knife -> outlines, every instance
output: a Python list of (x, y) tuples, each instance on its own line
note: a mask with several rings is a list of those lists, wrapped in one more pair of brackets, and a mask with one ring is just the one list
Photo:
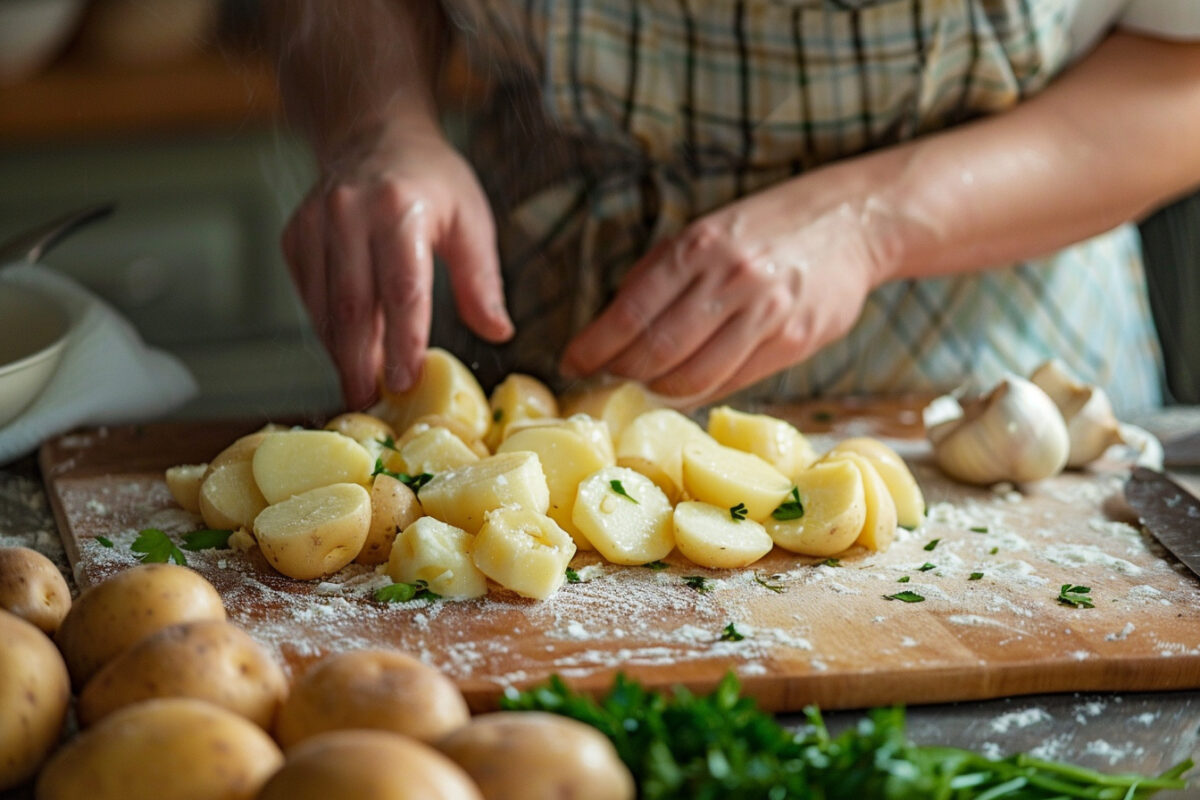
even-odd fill
[(1200, 577), (1200, 500), (1160, 472), (1143, 467), (1134, 467), (1124, 489), (1125, 498), (1145, 528), (1172, 554), (1194, 573)]

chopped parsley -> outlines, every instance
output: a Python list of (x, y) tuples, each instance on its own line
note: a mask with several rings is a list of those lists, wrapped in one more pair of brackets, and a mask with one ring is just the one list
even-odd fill
[(786, 500), (777, 507), (772, 513), (772, 518), (778, 521), (788, 521), (801, 518), (804, 514), (804, 509), (798, 491), (798, 487), (793, 486), (790, 495), (792, 500)]
[(820, 562), (820, 565), (831, 567), (840, 567), (840, 559), (831, 557), (827, 558)]
[(925, 597), (912, 591), (907, 590), (895, 594), (882, 596), (886, 599), (891, 600), (898, 600), (907, 603), (915, 603), (924, 601)]
[(988, 526), (973, 526), (968, 529), (972, 532), (984, 534), (988, 532)]
[(905, 575), (900, 577), (897, 582), (903, 583), (907, 583), (911, 580), (910, 576)]
[(581, 578), (576, 570), (568, 566), (565, 571), (566, 578), (566, 582), (570, 584), (576, 584), (581, 582)]
[(983, 572), (972, 572), (967, 579), (970, 581), (976, 581), (981, 579), (985, 576)]
[(922, 566), (918, 568), (918, 571), (924, 572), (935, 569), (936, 565), (929, 562), (925, 562)]
[(731, 621), (724, 629), (718, 641), (729, 641), (733, 642), (742, 641), (745, 637), (736, 629), (735, 625)]
[(386, 603), (402, 603), (417, 600), (435, 601), (441, 599), (440, 595), (429, 590), (427, 582), (423, 580), (418, 580), (414, 583), (396, 582), (380, 588), (375, 591), (373, 596), (376, 601)]
[(785, 591), (785, 587), (780, 584), (772, 584), (762, 578), (756, 573), (754, 577), (756, 583), (773, 592), (778, 593), (782, 593)]
[(621, 481), (616, 479), (610, 480), (610, 487), (613, 492), (627, 499), (636, 504), (640, 502), (631, 496), (624, 488)]
[(98, 544), (106, 548), (113, 548), (114, 544), (111, 539), (103, 536), (97, 536), (93, 538)]
[(833, 413), (827, 410), (819, 410), (812, 413), (812, 418), (815, 422), (822, 423), (828, 423), (833, 421), (835, 417)]
[(929, 541), (923, 548), (926, 551), (933, 551), (938, 545), (940, 541), (940, 538), (936, 538)]
[(492, 421), (495, 423), (499, 423), (503, 418), (504, 414), (503, 409), (498, 408), (493, 411), (492, 416)]
[(742, 521), (746, 519), (747, 515), (747, 509), (744, 503), (739, 502), (739, 503), (728, 510), (733, 521)]
[(699, 575), (683, 576), (683, 583), (690, 588), (698, 592), (703, 593), (709, 592), (712, 588), (709, 584), (707, 578)]
[(137, 559), (143, 563), (166, 563), (170, 561), (182, 566), (187, 565), (186, 556), (162, 530), (151, 528), (141, 531), (131, 546), (132, 551), (139, 554)]
[(426, 472), (416, 475), (412, 475), (402, 472), (394, 472), (386, 469), (381, 459), (377, 458), (372, 477), (382, 474), (393, 478), (406, 485), (415, 492), (417, 492), (432, 480), (434, 475)]
[(1060, 591), (1056, 599), (1061, 603), (1065, 605), (1070, 605), (1077, 608), (1094, 608), (1093, 598), (1090, 596), (1091, 588), (1087, 586), (1068, 584), (1061, 585)]
[[(376, 442), (382, 446), (383, 448), (398, 452), (398, 449), (395, 443), (394, 439), (390, 434), (381, 439), (377, 439)], [(381, 465), (377, 460), (377, 468)]]
[(665, 570), (669, 568), (668, 564), (660, 560), (649, 562), (642, 565), (644, 567), (656, 571)]
[(233, 530), (213, 529), (204, 529), (183, 534), (183, 549), (191, 551), (197, 551), (209, 549), (229, 549), (228, 541), (232, 534)]
[(992, 547), (989, 551), (989, 555), (994, 555), (998, 553), (999, 549), (997, 545), (996, 547)]

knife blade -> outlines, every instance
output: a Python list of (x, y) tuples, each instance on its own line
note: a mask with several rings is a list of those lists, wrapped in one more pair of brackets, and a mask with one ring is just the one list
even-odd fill
[(1162, 473), (1143, 467), (1134, 467), (1124, 489), (1125, 499), (1138, 517), (1142, 525), (1173, 555), (1198, 576), (1200, 576), (1200, 500)]

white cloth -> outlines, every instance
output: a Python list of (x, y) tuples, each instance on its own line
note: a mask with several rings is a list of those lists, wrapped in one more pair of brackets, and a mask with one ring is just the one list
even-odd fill
[(1079, 57), (1090, 51), (1102, 37), (1114, 26), (1153, 37), (1175, 40), (1194, 40), (1200, 37), (1200, 0), (1090, 0), (1079, 4), (1069, 22), (1072, 56)]
[(68, 339), (59, 365), (47, 386), (19, 416), (0, 429), (0, 466), (34, 451), (43, 440), (76, 427), (142, 421), (167, 413), (195, 395), (198, 387), (192, 375), (176, 357), (146, 345), (134, 327), (113, 308), (73, 280), (44, 266), (20, 264), (0, 270), (0, 282), (11, 282), (36, 289), (53, 297), (65, 310), (70, 320)]

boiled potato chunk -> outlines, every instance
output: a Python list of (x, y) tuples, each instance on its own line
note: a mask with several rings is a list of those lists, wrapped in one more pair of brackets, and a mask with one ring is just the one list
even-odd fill
[(439, 348), (428, 348), (419, 377), (409, 390), (396, 394), (384, 388), (383, 399), (376, 410), (379, 416), (389, 422), (396, 431), (405, 431), (420, 417), (432, 414), (449, 416), (463, 423), (473, 440), (483, 439), (490, 425), (492, 413), (485, 395), (474, 375), (455, 356)]
[(878, 440), (867, 437), (855, 437), (838, 443), (829, 453), (853, 452), (865, 457), (870, 461), (884, 481), (896, 507), (898, 525), (908, 528), (914, 528), (920, 525), (925, 513), (925, 501), (921, 490), (915, 478), (905, 462), (892, 448)]
[(721, 406), (710, 410), (707, 426), (708, 433), (720, 444), (757, 455), (772, 465), (784, 475), (790, 478), (817, 461), (817, 455), (809, 442), (795, 427), (783, 420), (764, 414), (752, 414), (736, 410), (727, 406)]
[(485, 512), (504, 506), (520, 507), (543, 515), (549, 507), (549, 490), (538, 456), (533, 452), (522, 451), (497, 454), (457, 469), (437, 474), (419, 491), (419, 498), (425, 513), (473, 534), (478, 532), (483, 525)]
[(189, 698), (152, 699), (121, 709), (65, 745), (48, 763), (37, 781), (38, 800), (128, 800), (132, 798), (154, 798), (158, 800), (195, 800), (202, 798), (226, 800), (253, 800), (264, 783), (284, 762), (278, 746), (259, 728), (239, 715), (206, 702)]
[(617, 466), (629, 468), (652, 480), (663, 492), (672, 504), (679, 502), (682, 497), (682, 487), (676, 484), (658, 464), (636, 456), (625, 456), (617, 459)]
[(404, 653), (388, 650), (355, 650), (328, 656), (311, 667), (294, 682), (291, 692), (280, 709), (275, 726), (276, 739), (288, 750), (297, 742), (328, 731), (351, 729), (373, 729), (387, 731), (427, 742), (434, 742), (467, 723), (469, 716), (467, 704), (457, 686), (439, 671)]
[(0, 548), (0, 608), (31, 623), (47, 634), (53, 635), (71, 607), (71, 595), (69, 586), (56, 565), (42, 553), (26, 547)]
[(263, 496), (255, 481), (251, 462), (247, 460), (232, 460), (218, 466), (210, 472), (201, 485), (198, 500), (199, 511), (206, 525), (214, 529), (229, 530), (252, 525), (254, 519), (267, 505), (267, 501)]
[(208, 467), (208, 463), (192, 465), (180, 465), (168, 468), (165, 473), (165, 482), (172, 497), (182, 509), (195, 513), (200, 513), (199, 502), (200, 488)]
[(481, 458), (491, 454), (486, 444), (480, 439), (474, 436), (473, 430), (459, 419), (442, 414), (429, 414), (418, 418), (407, 428), (398, 440), (397, 445), (401, 446), (413, 437), (431, 428), (439, 427), (447, 429), (457, 437)]
[(827, 460), (847, 460), (854, 464), (862, 472), (866, 510), (863, 528), (855, 542), (871, 550), (885, 550), (893, 541), (897, 524), (897, 513), (896, 506), (886, 484), (874, 466), (872, 461), (856, 453), (845, 451), (828, 455)]
[(696, 440), (684, 446), (681, 459), (684, 488), (690, 497), (726, 509), (742, 505), (746, 518), (756, 521), (766, 519), (789, 493), (793, 485), (791, 480), (758, 456), (718, 444)]
[(255, 451), (252, 462), (254, 479), (267, 502), (274, 504), (316, 488), (341, 483), (351, 483), (365, 486), (370, 484), (375, 461), (363, 446), (349, 437), (334, 431), (318, 430), (297, 430), (267, 434)]
[(435, 474), (479, 461), (481, 457), (447, 428), (438, 426), (430, 428), (412, 437), (401, 446), (399, 453), (401, 461), (404, 465), (404, 471), (411, 475), (419, 475), (423, 473)]
[(190, 568), (169, 564), (143, 564), (128, 569), (84, 591), (74, 602), (55, 637), (76, 687), (82, 687), (99, 668), (130, 646), (156, 631), (176, 623), (205, 619), (225, 620), (226, 615), (220, 595), (206, 579)]
[(667, 497), (649, 478), (628, 468), (614, 466), (597, 471), (580, 483), (574, 508), (575, 525), (599, 552), (611, 563), (630, 565), (644, 564), (664, 558), (675, 546), (672, 524), (672, 507)]
[(565, 580), (565, 570), (577, 550), (572, 538), (549, 517), (531, 510), (516, 508), (501, 508), (487, 513), (485, 522), (474, 542), (472, 556), (477, 567), (486, 575), (501, 585), (523, 596), (543, 600), (555, 592)]
[(485, 800), (479, 790), (463, 770), (432, 747), (410, 739), (381, 731), (365, 730), (340, 730), (319, 734), (288, 750), (286, 763), (265, 785), (255, 800), (335, 800), (340, 797), (357, 800)]
[(570, 718), (545, 712), (510, 711), (478, 715), (466, 726), (451, 734), (438, 744), (439, 749), (466, 770), (481, 788), (487, 800), (634, 800), (635, 783), (609, 739), (591, 726)]
[(526, 451), (536, 453), (542, 467), (549, 493), (549, 505), (547, 513), (560, 527), (571, 535), (579, 549), (590, 550), (592, 546), (571, 519), (579, 483), (590, 474), (613, 463), (611, 445), (606, 450), (593, 439), (564, 424), (531, 427), (519, 431), (506, 438), (497, 451), (501, 453)]
[(36, 626), (0, 609), (0, 699), (0, 792), (19, 784), (32, 775), (57, 744), (66, 718), (71, 692), (70, 682), (65, 664), (54, 644)]
[(396, 539), (392, 547), (387, 570), (394, 582), (405, 583), (425, 582), (431, 591), (446, 598), (460, 599), (484, 596), (487, 591), (486, 577), (474, 564), (470, 551), (474, 537), (462, 530), (432, 517), (422, 517), (407, 527)]
[(674, 410), (665, 408), (648, 411), (637, 416), (626, 425), (617, 439), (616, 453), (617, 459), (638, 458), (651, 462), (661, 468), (676, 486), (683, 487), (682, 452), (683, 446), (692, 441), (714, 442), (693, 420)]
[(347, 412), (334, 417), (324, 426), (325, 430), (335, 431), (354, 440), (367, 450), (372, 459), (383, 458), (389, 451), (385, 443), (395, 440), (395, 431), (383, 420), (372, 415), (358, 412)]
[(585, 414), (605, 422), (614, 439), (618, 439), (632, 420), (645, 412), (660, 408), (663, 404), (642, 385), (631, 380), (617, 384), (588, 389), (566, 395), (561, 402), (562, 413), (566, 416)]
[(86, 685), (78, 697), (77, 712), (81, 726), (89, 726), (119, 709), (148, 699), (166, 697), (190, 697), (212, 703), (246, 718), (265, 729), (270, 729), (277, 709), (287, 692), (288, 683), (281, 668), (253, 638), (232, 624), (219, 620), (200, 620), (170, 626), (145, 637), (107, 663)]
[(282, 574), (296, 579), (312, 579), (329, 575), (350, 563), (362, 549), (371, 523), (370, 494), (357, 483), (336, 483), (310, 490), (268, 507), (254, 521), (254, 533), (261, 551), (271, 565)]
[(674, 510), (673, 519), (675, 542), (681, 553), (693, 563), (710, 568), (738, 568), (748, 566), (761, 558), (773, 548), (774, 543), (761, 524), (750, 519), (735, 519), (727, 508), (720, 508), (703, 502), (688, 501), (677, 504)]
[(865, 524), (867, 511), (862, 473), (855, 465), (847, 461), (818, 462), (797, 476), (794, 495), (789, 495), (788, 503), (795, 496), (799, 497), (799, 517), (779, 520), (775, 514), (764, 522), (764, 528), (778, 546), (798, 554), (823, 557), (839, 553), (854, 544)]
[(225, 464), (237, 462), (251, 462), (254, 454), (258, 446), (270, 431), (264, 429), (238, 438), (209, 462), (202, 478), (206, 479), (214, 471)]
[(379, 564), (387, 561), (395, 538), (402, 531), (422, 516), (422, 510), (416, 495), (410, 487), (391, 475), (380, 473), (374, 477), (370, 494), (371, 520), (366, 539), (355, 561), (362, 564)]
[(513, 423), (524, 420), (559, 417), (558, 402), (551, 391), (540, 381), (530, 376), (518, 373), (512, 373), (494, 387), (490, 398), (491, 422), (485, 441), (494, 452), (504, 438), (506, 429)]

